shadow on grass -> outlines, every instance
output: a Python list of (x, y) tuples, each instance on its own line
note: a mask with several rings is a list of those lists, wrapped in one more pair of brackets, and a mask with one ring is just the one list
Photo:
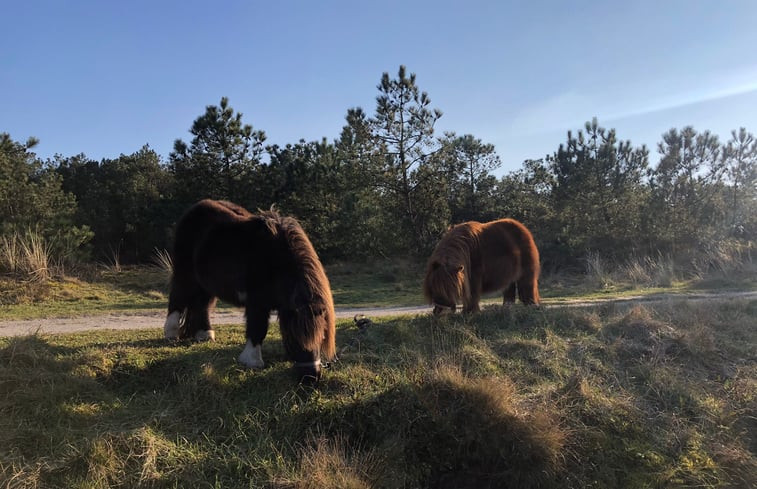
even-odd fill
[[(402, 469), (409, 483), (437, 487), (499, 487), (503, 481), (519, 481), (519, 487), (531, 487), (525, 480), (543, 481), (553, 473), (554, 453), (541, 442), (543, 434), (534, 434), (533, 420), (521, 419), (507, 399), (497, 393), (502, 384), (469, 383), (458, 373), (442, 373), (418, 382), (401, 382), (374, 396), (345, 403), (319, 403), (324, 395), (340, 397), (350, 385), (338, 382), (339, 373), (327, 373), (325, 382), (317, 389), (298, 386), (279, 341), (265, 342), (263, 354), (270, 366), (254, 373), (235, 364), (241, 347), (235, 344), (168, 345), (156, 339), (88, 343), (83, 349), (58, 346), (41, 337), (13, 338), (0, 352), (5, 367), (0, 381), (8, 390), (6, 416), (3, 442), (16, 447), (16, 455), (28, 459), (51, 457), (60, 460), (41, 478), (52, 485), (60, 485), (62, 480), (88, 480), (96, 463), (106, 479), (124, 477), (123, 472), (106, 473), (114, 462), (98, 461), (110, 453), (131, 465), (139, 459), (137, 446), (148, 436), (205, 447), (199, 451), (229, 450), (216, 460), (206, 459), (202, 467), (189, 468), (190, 459), (172, 461), (179, 465), (168, 479), (176, 481), (189, 477), (212, 479), (214, 473), (238, 471), (234, 464), (250, 463), (250, 453), (263, 460), (274, 446), (293, 465), (298, 458), (297, 443), (318, 433), (346, 438), (394, 460), (387, 470)], [(402, 320), (378, 325), (365, 343), (401, 341)], [(339, 342), (354, 340), (356, 332), (340, 328)], [(138, 466), (128, 478), (133, 484), (144, 470)], [(392, 476), (390, 471), (373, 474), (378, 479)], [(249, 439), (243, 432), (258, 433)], [(75, 456), (67, 453), (75, 446)]]

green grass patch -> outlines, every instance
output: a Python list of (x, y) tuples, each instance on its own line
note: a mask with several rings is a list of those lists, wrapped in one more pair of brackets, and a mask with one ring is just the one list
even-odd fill
[(91, 270), (82, 274), (81, 279), (68, 276), (49, 279), (42, 283), (28, 282), (0, 278), (0, 319), (20, 319), (54, 317), (69, 317), (111, 312), (133, 312), (166, 308), (167, 301), (168, 278), (165, 272), (155, 267), (125, 268), (118, 272), (109, 269)]
[(482, 313), (435, 319), (427, 316), (378, 318), (362, 333), (349, 320), (338, 324), (337, 343), (340, 357), (315, 389), (297, 385), (274, 326), (264, 345), (265, 370), (249, 372), (235, 362), (244, 342), (242, 326), (220, 327), (215, 344), (164, 343), (160, 331), (107, 331), (53, 336), (41, 335), (0, 339), (0, 480), (8, 487), (92, 488), (97, 487), (401, 488), (406, 487), (463, 488), (496, 487), (520, 488), (753, 487), (757, 479), (757, 328), (757, 301), (744, 299), (699, 303), (680, 301), (641, 306), (604, 305), (576, 308), (486, 307)]
[(339, 307), (410, 306), (423, 304), (424, 300), (421, 289), (425, 264), (402, 260), (398, 261), (385, 260), (366, 263), (336, 263), (326, 267), (331, 285), (335, 303)]

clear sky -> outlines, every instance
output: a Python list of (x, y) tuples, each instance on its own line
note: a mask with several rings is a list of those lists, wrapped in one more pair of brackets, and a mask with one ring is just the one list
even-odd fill
[(731, 130), (742, 126), (757, 134), (757, 0), (555, 1), (340, 1), (318, 0), (296, 1), (102, 1), (1, 1), (0, 8), (0, 130), (19, 140), (38, 137), (38, 156), (85, 154), (96, 160), (132, 153), (147, 143), (166, 159), (177, 137), (189, 141), (192, 121), (225, 95), (247, 123), (266, 132), (270, 144), (338, 138), (347, 109), (358, 106), (373, 115), (378, 83), (384, 71), (395, 77), (401, 63), (417, 76), (417, 84), (444, 113), (436, 126), (439, 136), (443, 131), (470, 134), (494, 145), (503, 162), (502, 173), (520, 168), (523, 160), (551, 154), (566, 138), (567, 129), (577, 130), (595, 115), (602, 126), (616, 128), (620, 138), (649, 146), (656, 162), (656, 143), (667, 129), (689, 125), (729, 138)]

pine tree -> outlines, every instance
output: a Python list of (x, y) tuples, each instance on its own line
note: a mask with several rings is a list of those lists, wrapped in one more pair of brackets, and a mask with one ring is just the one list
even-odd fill
[(229, 105), (227, 97), (223, 97), (220, 102), (220, 106), (207, 105), (205, 113), (194, 121), (190, 131), (194, 136), (189, 146), (180, 139), (174, 142), (174, 150), (170, 155), (169, 165), (176, 177), (177, 189), (177, 198), (187, 204), (206, 197), (218, 199), (225, 199), (249, 205), (249, 200), (254, 197), (250, 191), (249, 181), (253, 180), (260, 164), (265, 136), (264, 131), (255, 131), (251, 125), (242, 123), (242, 113), (236, 113)]
[(440, 110), (430, 108), (431, 101), (426, 92), (421, 92), (416, 83), (416, 74), (407, 75), (405, 66), (400, 66), (396, 80), (391, 78), (388, 73), (384, 73), (379, 84), (375, 116), (369, 121), (380, 160), (380, 171), (376, 180), (382, 192), (391, 197), (402, 226), (410, 237), (414, 237), (412, 246), (423, 247), (436, 224), (429, 221), (435, 216), (431, 208), (444, 201), (439, 192), (433, 192), (433, 179), (438, 177), (437, 173), (428, 167), (429, 157), (438, 151), (441, 145), (433, 138), (435, 122), (443, 115)]

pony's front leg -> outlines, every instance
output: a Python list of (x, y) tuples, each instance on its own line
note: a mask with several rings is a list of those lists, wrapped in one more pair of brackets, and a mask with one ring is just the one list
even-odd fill
[(177, 340), (180, 335), (182, 312), (178, 310), (172, 310), (167, 316), (166, 320), (164, 324), (164, 337), (169, 340)]
[(180, 338), (181, 333), (182, 319), (184, 319), (189, 300), (185, 285), (183, 286), (181, 280), (176, 280), (176, 278), (172, 277), (169, 295), (168, 310), (168, 314), (164, 326), (164, 338), (171, 340), (176, 340)]
[(513, 282), (504, 290), (503, 295), (503, 307), (514, 303), (516, 298), (516, 284), (517, 283)]
[(259, 309), (248, 307), (246, 313), (246, 345), (243, 351), (238, 358), (238, 361), (249, 368), (257, 369), (265, 367), (262, 357), (262, 342), (267, 334), (269, 323), (270, 310), (264, 309)]
[(475, 313), (480, 311), (479, 303), (481, 296), (481, 292), (479, 287), (473, 287), (470, 293), (470, 297), (463, 297), (463, 313)]
[(215, 341), (215, 334), (210, 324), (209, 312), (214, 305), (215, 299), (203, 290), (199, 290), (192, 299), (187, 311), (184, 334), (186, 338), (190, 338), (196, 341)]

